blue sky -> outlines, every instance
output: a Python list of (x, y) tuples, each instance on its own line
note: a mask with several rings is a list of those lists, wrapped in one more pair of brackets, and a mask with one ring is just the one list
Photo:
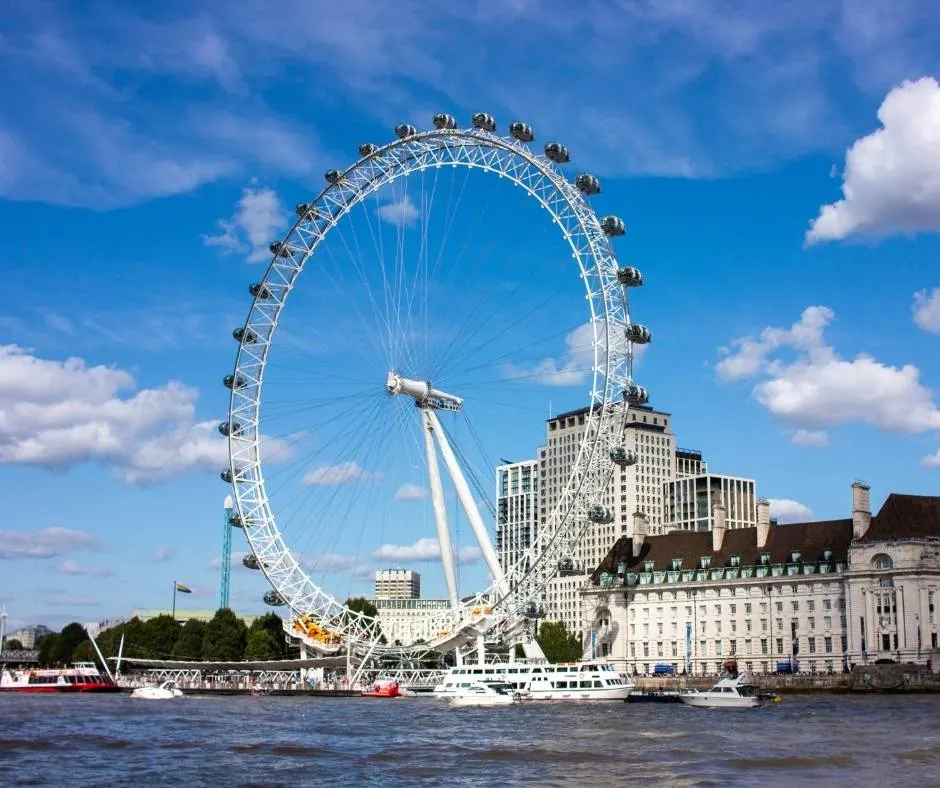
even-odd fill
[[(321, 190), (325, 169), (349, 165), (360, 142), (388, 140), (397, 121), (429, 128), (432, 113), (447, 110), (465, 122), (478, 110), (531, 123), (541, 141), (560, 139), (573, 151), (572, 175), (585, 168), (603, 179), (597, 210), (625, 217), (630, 233), (616, 244), (621, 261), (642, 267), (648, 284), (632, 297), (632, 313), (655, 332), (636, 374), (657, 407), (673, 412), (680, 445), (703, 450), (714, 470), (754, 477), (781, 517), (846, 517), (852, 479), (869, 480), (877, 504), (890, 492), (937, 493), (940, 470), (940, 277), (937, 272), (940, 220), (940, 38), (928, 3), (592, 3), (480, 2), (433, 10), (420, 3), (267, 3), (82, 4), (34, 2), (0, 10), (0, 258), (5, 286), (0, 311), (0, 483), (7, 507), (0, 547), (0, 600), (15, 621), (90, 621), (169, 603), (174, 578), (196, 589), (192, 605), (215, 605), (224, 486), (216, 476), (226, 453), (213, 428), (228, 406), (219, 378), (230, 371), (234, 347), (230, 334), (248, 312), (247, 284), (262, 276), (267, 244), (287, 229), (292, 206)], [(420, 236), (447, 249), (445, 268), (427, 314), (460, 328), (478, 311), (473, 299), (514, 294), (505, 329), (527, 308), (552, 304), (525, 328), (539, 339), (518, 362), (577, 367), (577, 346), (565, 341), (581, 323), (582, 299), (551, 230), (516, 193), (471, 180), (449, 241), (441, 236), (444, 205), (415, 184), (386, 194), (350, 224), (351, 237), (366, 238), (372, 220), (392, 247), (399, 236), (420, 251)], [(420, 452), (405, 436), (395, 471), (361, 465), (357, 525), (338, 534), (314, 514), (329, 504), (322, 485), (288, 483), (350, 460), (323, 452), (336, 422), (295, 414), (286, 403), (272, 431), (272, 472), (287, 480), (272, 497), (284, 510), (285, 535), (337, 595), (369, 589), (363, 578), (376, 563), (414, 564), (441, 591), (426, 500), (415, 500)], [(357, 355), (371, 340), (352, 303), (362, 303), (356, 281), (307, 277), (291, 303), (271, 391), (306, 390), (319, 369), (347, 364), (367, 386), (377, 373)], [(483, 475), (487, 459), (535, 452), (548, 410), (579, 405), (585, 387), (539, 384), (524, 396), (495, 384), (475, 426), (484, 448), (472, 461)], [(259, 610), (264, 580), (237, 566), (232, 580), (235, 607)], [(457, 521), (468, 585), (481, 575), (467, 527)], [(367, 431), (361, 446), (384, 458), (390, 449)], [(348, 271), (338, 239), (333, 246), (336, 271)], [(409, 414), (390, 416), (403, 437)]]

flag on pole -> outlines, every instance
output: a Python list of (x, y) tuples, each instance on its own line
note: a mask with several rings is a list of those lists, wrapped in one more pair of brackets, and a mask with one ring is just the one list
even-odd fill
[(175, 587), (176, 591), (183, 593), (192, 593), (192, 590), (188, 587), (180, 583), (176, 582)]

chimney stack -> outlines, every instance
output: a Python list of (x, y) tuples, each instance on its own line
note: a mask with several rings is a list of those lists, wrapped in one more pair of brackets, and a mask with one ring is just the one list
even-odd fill
[(712, 541), (712, 546), (713, 552), (718, 552), (721, 550), (724, 536), (727, 528), (726, 515), (726, 507), (721, 503), (716, 503), (712, 509), (713, 518)]
[(633, 516), (633, 521), (634, 531), (632, 540), (633, 554), (633, 558), (638, 558), (646, 538), (648, 529), (648, 522), (647, 517), (644, 512), (637, 510)]
[(862, 538), (866, 533), (869, 528), (871, 521), (870, 496), (870, 486), (857, 480), (852, 486), (852, 504), (853, 538), (858, 539)]
[(770, 502), (764, 498), (757, 501), (757, 547), (760, 549), (766, 546), (769, 536), (771, 523), (770, 518)]

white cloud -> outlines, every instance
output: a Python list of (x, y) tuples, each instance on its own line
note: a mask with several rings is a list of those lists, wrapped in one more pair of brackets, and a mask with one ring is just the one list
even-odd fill
[(113, 570), (105, 567), (87, 567), (79, 565), (76, 561), (69, 559), (59, 564), (58, 571), (64, 574), (98, 576), (109, 576), (113, 574)]
[(396, 501), (418, 501), (427, 499), (429, 495), (427, 489), (419, 485), (411, 483), (404, 483), (397, 490), (394, 497)]
[(797, 445), (803, 446), (822, 447), (827, 446), (829, 441), (827, 432), (823, 430), (816, 430), (798, 429), (791, 435), (791, 442)]
[[(441, 550), (437, 539), (427, 538), (421, 538), (411, 546), (402, 546), (387, 544), (380, 547), (373, 554), (374, 560), (403, 562), (414, 561), (422, 562), (427, 561), (440, 560)], [(468, 564), (477, 562), (483, 557), (479, 548), (475, 546), (467, 546), (456, 549), (458, 563)]]
[(382, 477), (380, 473), (367, 471), (360, 466), (358, 462), (352, 461), (331, 465), (324, 465), (313, 469), (304, 475), (301, 481), (305, 484), (315, 486), (334, 486), (346, 484), (360, 480), (368, 480)]
[(401, 227), (414, 225), (421, 216), (421, 212), (406, 193), (401, 199), (387, 203), (379, 207), (377, 211), (380, 218), (384, 221)]
[(906, 81), (888, 93), (878, 111), (881, 128), (858, 140), (848, 149), (845, 162), (842, 200), (823, 206), (806, 235), (807, 243), (842, 239), (857, 233), (884, 235), (897, 232), (940, 231), (940, 86), (935, 78), (925, 77), (916, 81)]
[[(233, 552), (230, 557), (230, 561), (229, 563), (231, 568), (237, 568), (242, 567), (242, 559), (249, 553), (245, 552)], [(222, 560), (221, 556), (218, 556), (209, 561), (208, 568), (213, 571), (217, 571), (221, 569), (222, 565)]]
[(322, 554), (324, 555), (306, 557), (301, 562), (302, 566), (309, 571), (320, 574), (336, 574), (349, 575), (360, 579), (374, 577), (374, 567), (369, 560), (361, 556), (351, 556), (336, 554)]
[(814, 516), (812, 510), (808, 507), (796, 501), (789, 499), (769, 499), (770, 507), (770, 517), (777, 519), (781, 523), (805, 522)]
[(287, 221), (287, 212), (283, 208), (276, 192), (269, 188), (247, 187), (243, 191), (236, 207), (235, 213), (228, 219), (219, 220), (218, 225), (221, 232), (215, 235), (204, 235), (203, 240), (206, 245), (218, 247), (225, 253), (245, 253), (248, 261), (259, 262), (268, 259), (271, 255), (269, 247), (272, 242), (278, 239), (280, 231)]
[(60, 607), (99, 607), (101, 603), (97, 600), (87, 596), (52, 596), (44, 599), (45, 605)]
[[(196, 390), (174, 380), (160, 387), (123, 394), (136, 385), (130, 373), (114, 367), (88, 366), (80, 357), (62, 361), (42, 359), (15, 345), (0, 346), (0, 464), (17, 464), (62, 469), (84, 462), (95, 462), (110, 469), (121, 482), (136, 484), (160, 481), (200, 470), (217, 470), (228, 463), (227, 442), (215, 429), (215, 422), (195, 422)], [(289, 451), (285, 441), (270, 439), (263, 444), (265, 452), (281, 457)]]
[(0, 531), (0, 559), (35, 558), (51, 558), (73, 550), (88, 549), (97, 549), (98, 542), (86, 532), (60, 527), (50, 527), (30, 532), (18, 531)]
[[(510, 379), (529, 379), (545, 385), (560, 386), (570, 386), (581, 385), (587, 382), (595, 361), (595, 324), (588, 322), (578, 327), (566, 335), (564, 354), (558, 359), (547, 357), (531, 367), (509, 364), (504, 366), (505, 376)], [(607, 347), (607, 340), (604, 320), (597, 322), (597, 342), (601, 353)], [(625, 337), (615, 335), (612, 347), (614, 353), (625, 354), (629, 345)], [(647, 345), (633, 345), (634, 363), (639, 361), (646, 349)]]
[[(864, 353), (851, 360), (844, 359), (825, 343), (824, 328), (835, 318), (832, 309), (820, 306), (811, 306), (804, 310), (800, 320), (788, 329), (768, 327), (757, 337), (744, 337), (731, 343), (734, 350), (722, 349), (726, 356), (716, 367), (719, 377), (726, 380), (764, 377), (753, 389), (753, 396), (774, 415), (799, 430), (818, 431), (846, 422), (864, 423), (886, 432), (911, 434), (940, 429), (940, 412), (934, 402), (932, 392), (921, 384), (919, 370), (913, 365), (898, 367), (882, 364)], [(788, 361), (771, 357), (778, 350), (796, 351), (796, 359)]]
[(940, 334), (940, 288), (933, 288), (930, 292), (923, 290), (914, 294), (914, 303), (912, 307), (914, 323), (927, 332)]
[(940, 468), (940, 448), (935, 453), (925, 456), (921, 461), (921, 466), (928, 468)]
[(154, 562), (159, 563), (165, 562), (171, 559), (175, 554), (175, 549), (171, 547), (162, 546), (157, 548), (153, 554), (152, 559)]

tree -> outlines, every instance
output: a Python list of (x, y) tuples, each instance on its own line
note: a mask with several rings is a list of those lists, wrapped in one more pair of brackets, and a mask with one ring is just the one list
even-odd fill
[(543, 621), (539, 627), (538, 633), (535, 638), (549, 662), (555, 663), (575, 661), (581, 658), (583, 651), (580, 641), (572, 634), (568, 632), (564, 622), (560, 621), (556, 622)]
[(257, 661), (263, 661), (276, 659), (278, 655), (278, 644), (271, 632), (264, 628), (257, 628), (249, 631), (247, 638), (247, 643), (244, 656), (246, 660)]
[(51, 665), (53, 661), (53, 652), (56, 647), (59, 636), (57, 633), (51, 633), (43, 635), (36, 639), (34, 646), (38, 653), (37, 658), (40, 665)]
[(7, 641), (6, 640), (5, 649), (11, 651), (16, 651), (23, 650), (23, 644), (18, 639), (14, 638)]
[(172, 652), (173, 657), (185, 660), (201, 660), (203, 656), (203, 644), (207, 625), (206, 622), (190, 618), (182, 628), (174, 646)]
[(247, 635), (247, 629), (244, 623), (229, 609), (225, 608), (217, 611), (212, 620), (207, 624), (203, 640), (203, 659), (210, 661), (239, 661), (244, 657)]
[(51, 651), (50, 658), (50, 663), (65, 665), (71, 662), (73, 658), (73, 654), (80, 644), (88, 639), (88, 634), (80, 623), (74, 622), (67, 625), (59, 634)]
[[(263, 659), (285, 659), (287, 648), (285, 633), (283, 626), (283, 619), (275, 613), (268, 613), (254, 619), (248, 631), (248, 644), (247, 649), (251, 647), (252, 636), (255, 632), (263, 631), (271, 635), (271, 655)], [(246, 658), (255, 659), (261, 659), (261, 657), (248, 657), (246, 651)]]
[(346, 600), (345, 605), (350, 610), (361, 613), (366, 616), (374, 619), (378, 617), (378, 610), (375, 604), (370, 600), (364, 597), (353, 597)]
[(144, 646), (152, 657), (160, 659), (170, 657), (180, 633), (180, 627), (178, 623), (172, 616), (162, 615), (152, 618), (143, 624), (143, 630)]

